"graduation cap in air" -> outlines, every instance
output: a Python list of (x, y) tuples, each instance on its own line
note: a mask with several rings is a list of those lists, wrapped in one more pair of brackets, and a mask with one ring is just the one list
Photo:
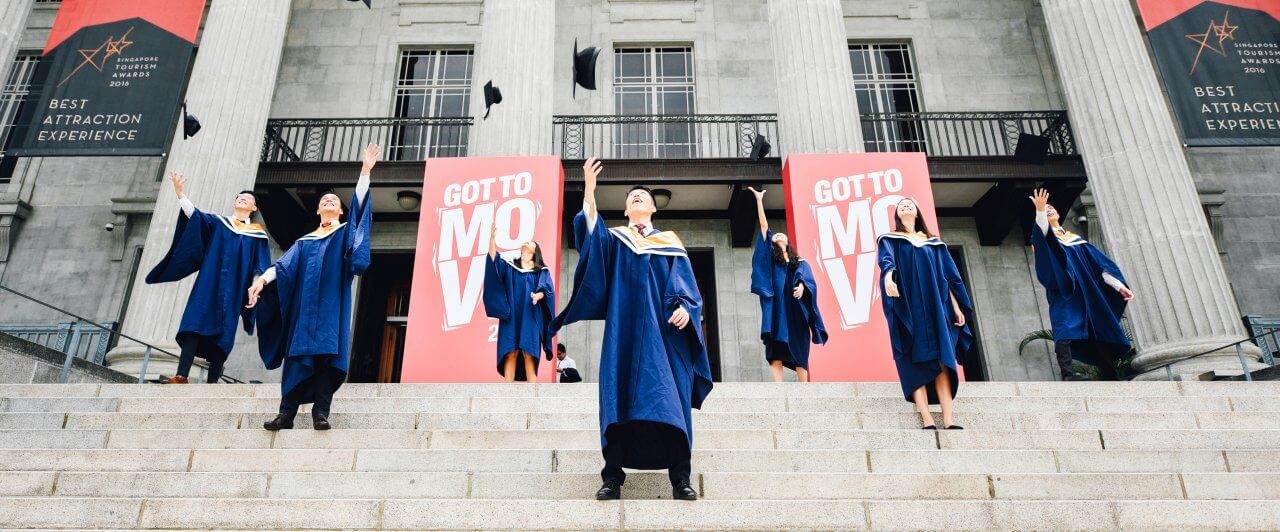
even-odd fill
[(573, 90), (573, 94), (576, 99), (576, 87), (581, 85), (584, 89), (593, 90), (597, 89), (595, 74), (596, 64), (600, 51), (597, 47), (589, 47), (579, 51), (577, 39), (575, 39), (573, 55), (573, 75), (574, 79)]
[(371, 1), (373, 0), (347, 0), (350, 1), (363, 1), (366, 6), (370, 9), (371, 9)]
[(753, 161), (758, 161), (768, 155), (771, 149), (771, 145), (762, 134), (757, 133), (753, 140), (749, 158)]
[(182, 106), (183, 114), (183, 128), (184, 140), (195, 136), (200, 130), (202, 126), (196, 117), (188, 113), (185, 101)]
[(493, 85), (492, 79), (483, 86), (486, 111), (483, 118), (487, 119), (488, 118), (491, 106), (501, 103), (503, 98), (499, 89)]

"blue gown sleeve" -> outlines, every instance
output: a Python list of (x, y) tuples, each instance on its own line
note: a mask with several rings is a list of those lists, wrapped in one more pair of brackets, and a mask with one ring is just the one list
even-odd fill
[(492, 258), (486, 258), (486, 265), (482, 298), (487, 317), (506, 320), (511, 318), (511, 310), (507, 290), (507, 283), (508, 271), (503, 271), (511, 267), (499, 256)]
[(350, 220), (346, 228), (348, 232), (346, 260), (349, 275), (362, 275), (369, 266), (371, 259), (371, 206), (367, 191), (363, 200), (357, 194), (353, 194), (351, 201), (352, 209)]
[(806, 261), (801, 261), (797, 269), (797, 284), (803, 285), (805, 291), (801, 298), (801, 308), (804, 312), (810, 332), (812, 344), (825, 344), (829, 338), (817, 301), (817, 285), (811, 268)]
[[(1034, 256), (1034, 264), (1037, 278), (1046, 289), (1069, 293), (1075, 290), (1074, 283), (1066, 267), (1066, 261), (1060, 246), (1057, 242), (1051, 243), (1044, 233), (1040, 231), (1038, 226), (1033, 225), (1031, 232), (1031, 240)], [(1053, 240), (1058, 240), (1055, 236)]]
[(573, 281), (573, 290), (570, 300), (564, 309), (553, 321), (553, 333), (568, 324), (584, 320), (602, 320), (606, 317), (610, 293), (608, 276), (612, 263), (615, 240), (604, 225), (602, 218), (597, 215), (594, 228), (588, 233), (586, 214), (581, 212), (574, 218), (574, 234), (579, 254)]
[[(1103, 273), (1107, 273), (1128, 287), (1128, 282), (1123, 275), (1118, 265), (1093, 244), (1087, 242), (1086, 248), (1094, 262), (1102, 271), (1099, 276)], [(1119, 317), (1127, 306), (1127, 302), (1122, 298), (1118, 292), (1102, 282), (1099, 278), (1106, 301), (1115, 316)]]
[(544, 269), (540, 272), (537, 286), (535, 291), (543, 293), (544, 297), (538, 304), (540, 321), (542, 325), (541, 337), (543, 349), (547, 360), (551, 360), (555, 352), (553, 341), (555, 333), (552, 327), (556, 306), (555, 292), (551, 274), (548, 269)]
[[(912, 322), (909, 309), (903, 300), (905, 292), (902, 286), (901, 276), (897, 276), (897, 268), (894, 244), (890, 238), (880, 238), (878, 242), (878, 264), (880, 268), (880, 288), (884, 307), (887, 315), (892, 314), (892, 317), (901, 322), (904, 327), (904, 332), (909, 334)], [(893, 275), (899, 287), (899, 297), (889, 297), (884, 291), (884, 280)]]
[(770, 241), (774, 233), (770, 231), (766, 234), (757, 233), (752, 260), (751, 286), (749, 291), (763, 298), (773, 297), (772, 275), (773, 259)]
[(243, 327), (246, 333), (252, 335), (254, 331), (256, 309), (243, 308), (247, 301), (247, 289), (257, 277), (261, 276), (272, 264), (269, 244), (266, 238), (255, 238), (251, 258), (252, 266), (247, 279), (244, 280), (241, 291), (243, 298), (241, 308), (241, 315)]
[[(960, 351), (968, 351), (972, 345), (973, 339), (971, 324), (974, 317), (974, 307), (960, 274), (957, 266), (953, 258), (947, 249), (944, 247), (939, 250), (944, 269), (944, 273), (950, 292), (955, 298), (965, 316), (965, 325), (960, 328), (960, 338), (956, 348)], [(947, 304), (950, 309), (950, 301), (948, 300)]]
[(167, 253), (145, 278), (146, 284), (153, 284), (178, 281), (199, 270), (202, 263), (214, 230), (219, 222), (216, 216), (196, 209), (190, 219), (179, 209), (178, 220), (171, 246)]
[[(689, 259), (684, 256), (672, 257), (671, 267), (664, 292), (664, 303), (666, 314), (659, 316), (663, 328), (669, 328), (679, 334), (683, 334), (688, 340), (688, 351), (684, 354), (691, 358), (688, 362), (694, 374), (691, 403), (693, 408), (701, 408), (702, 402), (712, 389), (712, 376), (703, 333), (701, 320), (703, 311), (703, 303)], [(672, 312), (679, 306), (684, 306), (691, 320), (684, 330), (677, 330), (666, 322)]]
[(295, 243), (284, 255), (273, 264), (276, 269), (276, 281), (267, 284), (261, 294), (256, 309), (256, 318), (260, 356), (266, 369), (276, 369), (282, 365), (288, 343), (287, 339), (288, 333), (286, 324), (290, 323), (289, 310), (292, 299), (295, 295), (293, 289), (295, 278), (295, 267), (299, 253), (299, 245)]

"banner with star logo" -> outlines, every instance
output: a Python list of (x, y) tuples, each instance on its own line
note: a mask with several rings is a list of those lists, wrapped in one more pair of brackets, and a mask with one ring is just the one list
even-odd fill
[(1182, 128), (1185, 144), (1192, 146), (1280, 145), (1280, 39), (1280, 0), (1138, 0), (1138, 6), (1170, 102)]
[(34, 73), (31, 94), (20, 109), (6, 155), (21, 156), (122, 156), (163, 155), (172, 138), (206, 0), (62, 0), (42, 57)]

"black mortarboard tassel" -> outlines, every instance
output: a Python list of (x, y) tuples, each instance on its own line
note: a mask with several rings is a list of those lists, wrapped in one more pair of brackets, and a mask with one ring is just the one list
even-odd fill
[(486, 111), (484, 117), (486, 120), (489, 115), (490, 109), (493, 105), (498, 104), (502, 102), (502, 95), (499, 89), (493, 85), (492, 79), (483, 86)]
[(202, 126), (195, 116), (188, 114), (185, 101), (182, 106), (183, 114), (183, 126), (184, 140), (195, 136), (200, 130)]
[(763, 135), (757, 133), (753, 140), (750, 155), (750, 159), (753, 161), (758, 161), (768, 155), (771, 149), (771, 145)]
[[(371, 9), (371, 1), (373, 0), (362, 0), (369, 9)], [(360, 0), (347, 0), (350, 1), (362, 1)]]
[(573, 56), (573, 72), (574, 78), (573, 91), (573, 95), (576, 99), (576, 87), (581, 85), (584, 89), (593, 90), (597, 89), (595, 74), (596, 64), (600, 51), (597, 47), (589, 47), (579, 51), (577, 41), (575, 38)]

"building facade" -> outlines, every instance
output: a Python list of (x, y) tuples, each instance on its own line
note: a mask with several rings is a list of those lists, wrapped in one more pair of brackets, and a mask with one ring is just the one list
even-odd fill
[[(1280, 148), (1183, 148), (1130, 0), (374, 0), (372, 8), (340, 0), (216, 0), (207, 12), (186, 99), (206, 128), (189, 142), (176, 139), (167, 157), (5, 159), (0, 173), (0, 283), (158, 345), (170, 345), (189, 284), (145, 287), (140, 279), (166, 249), (178, 208), (160, 176), (172, 169), (188, 174), (191, 199), (203, 209), (221, 212), (239, 189), (253, 188), (278, 250), (310, 228), (316, 199), (326, 191), (354, 185), (361, 143), (382, 142), (387, 160), (374, 174), (374, 264), (359, 284), (351, 380), (396, 381), (416, 238), (418, 193), (426, 158), (472, 155), (556, 155), (565, 159), (567, 220), (581, 203), (581, 160), (595, 155), (607, 161), (598, 196), (605, 216), (617, 219), (626, 185), (639, 181), (670, 191), (670, 201), (654, 220), (682, 234), (710, 307), (708, 338), (719, 380), (758, 381), (770, 378), (758, 334), (759, 305), (748, 289), (754, 214), (745, 186), (768, 186), (770, 216), (782, 227), (781, 155), (811, 152), (926, 151), (944, 238), (952, 247), (975, 300), (978, 349), (966, 366), (971, 379), (1052, 380), (1059, 377), (1050, 344), (1018, 345), (1025, 335), (1049, 327), (1047, 309), (1022, 232), (1029, 190), (1045, 185), (1071, 209), (1072, 223), (1118, 258), (1137, 294), (1129, 316), (1140, 371), (1246, 337), (1242, 315), (1280, 316), (1280, 217), (1276, 212)], [(58, 1), (0, 0), (0, 52), (8, 59), (0, 119), (9, 123), (58, 8)], [(561, 337), (589, 381), (593, 379), (602, 323), (571, 326)], [(0, 323), (10, 327), (56, 324), (67, 317), (5, 294)], [(596, 91), (571, 90), (571, 49), (600, 46)], [(275, 380), (261, 368), (253, 338), (242, 338), (226, 369), (241, 380)], [(1035, 166), (1012, 158), (1021, 132), (1050, 137), (1049, 163)], [(1179, 371), (1240, 368), (1232, 349), (1179, 367)], [(135, 368), (141, 350), (123, 340), (104, 359), (109, 366)], [(486, 120), (480, 87), (492, 79), (506, 97)], [(562, 301), (566, 301), (577, 253), (563, 241)], [(775, 153), (759, 161), (747, 157), (755, 134), (769, 138)], [(1092, 37), (1097, 27), (1111, 37), (1105, 44)], [(1261, 352), (1250, 344), (1244, 355), (1256, 361)]]

